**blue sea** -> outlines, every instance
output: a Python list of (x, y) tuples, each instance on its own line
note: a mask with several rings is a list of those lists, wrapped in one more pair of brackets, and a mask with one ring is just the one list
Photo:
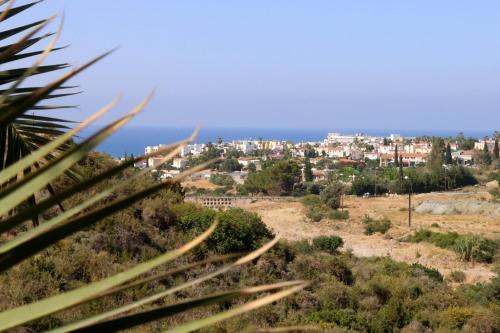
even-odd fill
[[(226, 141), (238, 139), (255, 139), (260, 138), (267, 139), (286, 140), (294, 142), (313, 141), (320, 141), (326, 138), (328, 132), (337, 132), (345, 134), (362, 133), (377, 136), (387, 136), (392, 133), (397, 133), (407, 137), (421, 136), (423, 135), (447, 137), (456, 135), (460, 130), (439, 131), (419, 130), (410, 131), (398, 130), (341, 129), (319, 129), (255, 128), (225, 128), (207, 127), (202, 129), (196, 141), (200, 143), (213, 142), (219, 137)], [(97, 150), (118, 157), (128, 154), (138, 155), (143, 153), (146, 146), (170, 143), (184, 139), (190, 136), (195, 128), (181, 127), (124, 127), (114, 134), (98, 147)], [(464, 131), (466, 137), (471, 137), (480, 138), (493, 133), (486, 131)], [(83, 132), (82, 138), (84, 137), (97, 129), (97, 127), (93, 127)]]

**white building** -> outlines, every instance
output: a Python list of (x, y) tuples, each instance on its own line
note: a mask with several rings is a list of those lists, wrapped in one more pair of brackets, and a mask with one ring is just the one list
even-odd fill
[(206, 145), (204, 144), (198, 144), (194, 143), (196, 144), (190, 144), (185, 147), (180, 151), (180, 155), (181, 157), (185, 157), (189, 155), (197, 156), (201, 154), (204, 150)]
[(357, 139), (362, 141), (365, 139), (365, 135), (360, 133), (352, 135), (345, 135), (338, 133), (328, 133), (326, 141), (330, 144), (337, 143), (352, 143)]
[(147, 167), (147, 161), (140, 161), (136, 163), (134, 163), (134, 167), (139, 169), (143, 169)]
[[(407, 153), (403, 152), (398, 155), (402, 157), (402, 161), (404, 166), (416, 166), (424, 164), (427, 162), (428, 154), (414, 153)], [(380, 166), (384, 167), (395, 164), (394, 158), (394, 154), (380, 154)]]
[(231, 172), (230, 175), (237, 184), (243, 184), (248, 175), (248, 172), (242, 171), (233, 171), (235, 172)]
[(247, 140), (238, 141), (238, 142), (236, 146), (237, 150), (238, 150), (244, 153), (244, 154), (248, 154), (258, 150), (258, 143), (257, 141)]
[(323, 147), (325, 148), (321, 150), (323, 151), (324, 150), (326, 154), (329, 158), (344, 158), (348, 156), (347, 147), (345, 146), (340, 146), (336, 147)]
[(178, 168), (176, 169), (181, 169), (185, 167), (186, 167), (188, 160), (185, 158), (175, 158), (172, 163), (173, 167)]
[(491, 153), (493, 151), (495, 142), (494, 140), (489, 140), (487, 141), (481, 140), (479, 141), (474, 143), (474, 149), (477, 150), (484, 150), (485, 145), (489, 146), (488, 147), (488, 149)]
[(401, 141), (403, 137), (399, 134), (390, 134), (389, 138), (393, 141)]
[(159, 166), (164, 163), (163, 159), (164, 159), (163, 157), (155, 156), (151, 157), (149, 157), (147, 161), (147, 166), (149, 167), (153, 167), (155, 168)]
[(171, 179), (178, 175), (179, 175), (180, 171), (178, 170), (161, 170), (160, 173), (160, 179), (164, 180), (169, 179)]
[(245, 168), (249, 166), (249, 164), (253, 164), (257, 166), (260, 165), (260, 160), (255, 158), (243, 157), (239, 158), (238, 159), (238, 163), (245, 167)]
[(457, 160), (459, 164), (470, 165), (472, 165), (474, 161), (474, 151), (472, 150), (464, 150), (462, 151), (453, 152), (452, 154), (452, 158)]
[(154, 153), (161, 149), (163, 147), (168, 145), (162, 144), (158, 144), (160, 145), (152, 146), (147, 146), (144, 151), (146, 155)]
[(376, 152), (365, 152), (364, 154), (364, 158), (370, 160), (377, 160), (379, 158), (379, 154)]

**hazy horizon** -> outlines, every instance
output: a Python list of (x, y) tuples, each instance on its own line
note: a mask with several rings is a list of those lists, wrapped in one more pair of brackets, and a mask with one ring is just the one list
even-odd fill
[[(412, 132), (419, 133), (417, 132), (426, 133), (452, 133), (457, 134), (463, 132), (467, 137), (467, 133), (484, 133), (484, 135), (492, 135), (494, 131), (498, 131), (497, 127), (485, 129), (472, 129), (464, 130), (452, 128), (437, 128), (433, 129), (415, 128), (408, 129), (402, 128), (375, 128), (345, 127), (341, 128), (320, 126), (315, 127), (299, 126), (294, 127), (288, 126), (261, 126), (255, 125), (251, 126), (233, 125), (213, 125), (205, 126), (201, 123), (200, 129), (228, 129), (235, 130), (239, 129), (264, 130), (275, 130), (279, 129), (297, 131), (304, 130), (327, 131), (324, 133), (331, 133), (354, 134), (359, 133), (370, 134), (370, 132), (374, 132), (378, 133), (387, 132), (387, 134), (402, 134), (397, 131), (404, 133)], [(127, 128), (166, 128), (194, 129), (198, 126), (195, 124), (176, 125), (150, 124), (138, 124), (131, 122), (124, 126)], [(91, 125), (88, 127), (101, 127), (108, 124), (97, 121), (95, 125)]]
[[(213, 127), (202, 127), (199, 135), (195, 142), (199, 143), (216, 142), (217, 138), (221, 137), (226, 142), (239, 139), (257, 139), (261, 137), (266, 140), (285, 140), (297, 143), (300, 142), (316, 142), (323, 141), (329, 132), (340, 132), (344, 134), (352, 134), (362, 132), (368, 135), (381, 136), (388, 136), (391, 134), (400, 134), (406, 137), (411, 137), (427, 135), (431, 136), (454, 137), (459, 131), (431, 131), (427, 130), (417, 131), (365, 130), (331, 129), (314, 129), (298, 128), (294, 129), (280, 128), (245, 128)], [(184, 139), (190, 136), (195, 127), (126, 126), (102, 143), (98, 148), (99, 151), (105, 152), (113, 156), (123, 156), (125, 153), (142, 154), (146, 146), (151, 146), (176, 142)], [(482, 138), (486, 135), (492, 136), (490, 132), (477, 132), (469, 131), (464, 133), (466, 137)], [(84, 132), (84, 136), (90, 133), (97, 128), (94, 125)]]
[(153, 88), (157, 87), (157, 95), (148, 109), (133, 121), (134, 126), (193, 126), (200, 122), (211, 127), (254, 127), (265, 126), (275, 128), (359, 128), (413, 130), (493, 131), (500, 121), (500, 44), (496, 42), (500, 27), (500, 3), (493, 1), (467, 2), (426, 0), (417, 2), (387, 1), (274, 1), (230, 2), (167, 1), (143, 3), (127, 0), (119, 2), (51, 0), (35, 6), (25, 21), (65, 10), (65, 23), (60, 45), (71, 44), (69, 48), (53, 53), (50, 63), (58, 61), (80, 64), (120, 44), (120, 49), (72, 82), (81, 86), (84, 93), (65, 100), (82, 107), (70, 115), (83, 119), (122, 91), (124, 99), (118, 110), (102, 120), (104, 122), (127, 111)]

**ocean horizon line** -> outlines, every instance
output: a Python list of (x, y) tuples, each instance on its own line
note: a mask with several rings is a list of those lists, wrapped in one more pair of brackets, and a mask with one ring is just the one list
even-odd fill
[[(367, 135), (378, 136), (388, 136), (392, 134), (399, 134), (406, 137), (430, 136), (455, 137), (461, 130), (399, 130), (389, 129), (383, 130), (328, 128), (301, 129), (297, 128), (259, 128), (249, 127), (245, 128), (217, 127), (202, 127), (196, 142), (200, 143), (215, 142), (219, 137), (226, 141), (241, 139), (257, 139), (261, 138), (269, 140), (285, 140), (293, 142), (318, 142), (326, 138), (328, 133), (333, 132), (347, 134), (363, 133)], [(196, 127), (150, 126), (132, 126), (122, 128), (100, 145), (97, 150), (117, 157), (127, 154), (143, 154), (145, 146), (150, 146), (175, 142), (189, 137)], [(487, 135), (491, 136), (493, 131), (463, 131), (466, 137), (482, 138)], [(88, 128), (82, 133), (82, 138), (93, 132), (100, 125), (95, 125)]]

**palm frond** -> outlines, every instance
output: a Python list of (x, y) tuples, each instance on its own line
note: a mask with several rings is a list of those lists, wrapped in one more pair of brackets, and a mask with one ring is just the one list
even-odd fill
[[(81, 192), (91, 190), (97, 185), (120, 174), (135, 163), (157, 154), (162, 155), (162, 162), (169, 161), (199, 133), (197, 129), (190, 138), (165, 147), (154, 154), (141, 156), (112, 167), (99, 175), (83, 180), (72, 167), (100, 143), (142, 111), (154, 94), (148, 96), (134, 109), (77, 144), (72, 141), (75, 135), (113, 107), (118, 100), (113, 101), (87, 120), (71, 128), (71, 121), (56, 116), (29, 114), (36, 110), (53, 110), (73, 107), (69, 105), (48, 105), (44, 102), (74, 95), (73, 87), (65, 85), (67, 81), (108, 55), (110, 51), (40, 87), (21, 86), (27, 78), (62, 70), (69, 66), (65, 64), (41, 65), (50, 53), (60, 49), (55, 46), (62, 29), (62, 21), (57, 33), (39, 34), (53, 18), (49, 18), (0, 31), (0, 42), (24, 33), (16, 42), (0, 46), (0, 64), (12, 64), (21, 59), (37, 57), (32, 66), (0, 70), (0, 85), (10, 85), (0, 90), (0, 233), (12, 231), (26, 220), (33, 219), (35, 227), (19, 234), (0, 245), (0, 274), (26, 259), (108, 216), (126, 208), (152, 194), (175, 185), (186, 177), (210, 165), (212, 160), (181, 173), (170, 181), (154, 184), (144, 189), (115, 198), (111, 196), (131, 182), (150, 173), (152, 168), (147, 168), (115, 183), (94, 196), (82, 200), (40, 224), (38, 216), (54, 206), (59, 205)], [(118, 294), (126, 290), (209, 263), (222, 262), (215, 270), (131, 302), (59, 327), (56, 332), (82, 331), (105, 331), (129, 328), (199, 307), (233, 299), (258, 295), (258, 298), (224, 312), (175, 327), (172, 332), (189, 332), (276, 301), (306, 287), (307, 282), (297, 281), (243, 288), (210, 295), (145, 310), (142, 307), (177, 292), (200, 284), (239, 266), (250, 263), (274, 246), (278, 240), (274, 240), (232, 262), (225, 262), (237, 256), (215, 257), (144, 278), (149, 271), (178, 259), (208, 238), (218, 225), (218, 219), (200, 235), (183, 245), (117, 274), (66, 292), (0, 312), (0, 331), (5, 331), (91, 301)], [(0, 23), (30, 8), (40, 0), (13, 8), (14, 1), (0, 0), (3, 10), (0, 14)], [(63, 175), (79, 181), (56, 194), (50, 183)], [(49, 37), (53, 37), (44, 50), (24, 51)], [(46, 187), (52, 196), (37, 202), (36, 194)]]
[[(17, 67), (0, 70), (0, 85), (11, 84), (7, 89), (3, 89), (0, 98), (0, 112), (2, 120), (0, 126), (0, 170), (5, 169), (23, 157), (28, 156), (41, 146), (52, 140), (58, 135), (67, 130), (63, 124), (57, 126), (58, 118), (53, 118), (53, 122), (38, 120), (38, 122), (26, 123), (27, 111), (52, 110), (64, 108), (73, 108), (73, 105), (39, 105), (45, 100), (67, 97), (75, 93), (60, 94), (36, 95), (43, 91), (44, 86), (34, 89), (20, 87), (26, 79), (33, 76), (55, 72), (67, 68), (68, 64), (41, 65), (50, 52), (62, 49), (55, 47), (62, 30), (64, 20), (63, 16), (57, 33), (47, 33), (37, 36), (55, 17), (50, 17), (46, 19), (29, 23), (0, 32), (0, 41), (24, 33), (16, 42), (0, 46), (0, 64), (15, 64), (18, 60), (38, 57), (31, 67)], [(12, 8), (14, 1), (2, 2), (8, 6), (0, 13), (0, 22), (18, 14), (38, 3), (38, 0), (25, 5)], [(22, 53), (26, 49), (51, 36), (53, 37), (45, 49)], [(80, 180), (75, 169), (68, 169), (65, 174), (75, 181)], [(59, 145), (59, 153), (69, 149), (70, 145)], [(31, 196), (27, 203), (31, 205), (36, 203), (35, 196)], [(47, 183), (47, 189), (50, 194), (54, 192), (51, 186)], [(37, 225), (37, 217), (33, 217), (33, 223)], [(31, 120), (36, 120), (34, 112)], [(51, 158), (55, 155), (46, 155)], [(45, 163), (37, 163), (42, 166)], [(67, 121), (61, 120), (62, 124)], [(25, 104), (28, 100), (30, 104)]]

